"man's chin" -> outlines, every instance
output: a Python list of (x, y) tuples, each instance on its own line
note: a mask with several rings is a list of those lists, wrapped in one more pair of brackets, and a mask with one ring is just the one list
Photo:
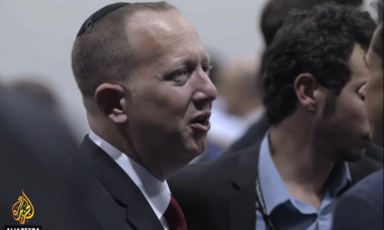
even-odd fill
[(207, 147), (206, 143), (201, 143), (203, 144), (198, 144), (197, 147), (197, 149), (195, 153), (194, 154), (195, 157), (201, 156), (205, 151), (206, 149), (206, 145)]
[(203, 154), (206, 149), (207, 143), (206, 145), (206, 140), (198, 139), (200, 140), (193, 140), (192, 143), (189, 144), (186, 149), (186, 152), (185, 152), (188, 157), (195, 158)]
[(204, 136), (195, 137), (193, 140), (196, 150), (197, 151), (196, 154), (200, 155), (206, 150), (207, 144), (207, 135), (202, 135)]

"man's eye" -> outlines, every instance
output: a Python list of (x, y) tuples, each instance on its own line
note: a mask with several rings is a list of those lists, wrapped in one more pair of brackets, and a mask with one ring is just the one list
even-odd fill
[(205, 73), (209, 76), (210, 74), (210, 72), (213, 67), (214, 66), (206, 65), (208, 66), (203, 66), (202, 68)]
[(188, 75), (188, 71), (186, 69), (183, 69), (176, 71), (174, 74), (175, 77), (179, 76)]
[(185, 68), (181, 69), (180, 69), (176, 71), (171, 74), (170, 75), (168, 79), (168, 80), (178, 82), (182, 82), (187, 80), (190, 74), (189, 71)]

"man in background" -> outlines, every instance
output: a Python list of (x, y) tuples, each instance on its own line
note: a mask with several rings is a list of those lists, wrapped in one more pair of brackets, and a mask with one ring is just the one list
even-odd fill
[(204, 156), (204, 160), (212, 160), (217, 157), (225, 150), (247, 130), (249, 126), (261, 119), (263, 112), (262, 99), (260, 93), (255, 86), (256, 79), (258, 76), (260, 60), (256, 55), (245, 54), (233, 58), (217, 68), (216, 72), (217, 80), (216, 86), (218, 90), (218, 99), (213, 103), (212, 114), (210, 121), (212, 125), (211, 129), (208, 134), (208, 145), (214, 145), (220, 147), (221, 151), (207, 151)]
[[(270, 47), (276, 33), (281, 27), (283, 25), (284, 21), (288, 14), (292, 9), (303, 10), (310, 10), (317, 5), (331, 0), (269, 0), (265, 6), (262, 12), (261, 18), (260, 27), (266, 46), (266, 48)], [(270, 126), (265, 115), (263, 119), (253, 124), (241, 138), (234, 143), (229, 149), (231, 152), (247, 148), (251, 146), (256, 143), (263, 138)], [(362, 5), (362, 0), (337, 0), (336, 3), (352, 7), (357, 8)], [(262, 78), (258, 77), (255, 84), (258, 89), (258, 91), (262, 92)]]
[(275, 37), (270, 48), (266, 51), (263, 69), (264, 85), (264, 103), (268, 120), (272, 126), (263, 139), (252, 147), (232, 154), (225, 154), (210, 164), (190, 165), (169, 180), (173, 195), (178, 199), (183, 210), (190, 230), (227, 229), (233, 230), (298, 229), (303, 230), (330, 229), (332, 224), (332, 212), (339, 196), (352, 185), (371, 173), (382, 168), (382, 164), (364, 156), (364, 149), (370, 144), (369, 133), (369, 126), (364, 108), (364, 97), (361, 90), (367, 79), (368, 70), (364, 62), (364, 57), (376, 26), (368, 12), (361, 12), (332, 3), (315, 7), (312, 11), (293, 11)]
[[(384, 174), (382, 169), (362, 181), (344, 195), (340, 200), (335, 211), (335, 216), (333, 230), (382, 230), (384, 226), (383, 198)], [(369, 69), (369, 80), (364, 90), (366, 108), (371, 129), (371, 138), (373, 142), (382, 148), (383, 146), (383, 69), (383, 11), (382, 6), (383, 2), (381, 1), (378, 8), (379, 24), (374, 35), (368, 52), (365, 60)]]
[[(317, 5), (327, 2), (331, 0), (270, 0), (264, 8), (261, 18), (261, 29), (267, 48), (270, 46), (278, 29), (284, 24), (284, 20), (292, 9), (303, 10), (310, 10)], [(248, 148), (255, 144), (262, 139), (267, 131), (270, 127), (266, 116), (264, 115), (260, 121), (256, 122), (247, 130), (245, 134), (229, 147), (229, 153)], [(375, 145), (370, 145), (366, 150), (367, 156), (380, 162), (383, 162), (383, 150)], [(356, 9), (362, 5), (362, 0), (336, 0), (336, 4), (344, 5)], [(256, 86), (259, 90), (258, 91), (262, 92), (262, 77), (257, 78)]]

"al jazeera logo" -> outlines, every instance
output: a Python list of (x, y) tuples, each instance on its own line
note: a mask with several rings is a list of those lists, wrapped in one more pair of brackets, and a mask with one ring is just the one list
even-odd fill
[[(23, 225), (34, 216), (35, 211), (31, 201), (30, 200), (24, 192), (24, 190), (22, 190), (22, 194), (18, 199), (18, 200), (12, 207), (12, 212), (14, 220), (18, 222), (22, 225)], [(4, 230), (42, 230), (42, 226), (5, 226)]]

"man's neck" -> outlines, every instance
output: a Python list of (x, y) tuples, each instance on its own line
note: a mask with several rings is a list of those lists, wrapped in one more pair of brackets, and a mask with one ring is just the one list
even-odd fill
[(271, 129), (270, 136), (270, 150), (273, 161), (283, 181), (293, 197), (304, 201), (311, 204), (316, 207), (319, 207), (322, 197), (323, 187), (326, 182), (328, 177), (333, 169), (334, 163), (320, 154), (318, 154), (312, 146), (311, 133), (305, 131), (302, 127), (292, 126), (283, 123), (278, 126)]
[[(159, 154), (146, 154), (150, 158), (143, 158), (144, 153), (140, 155), (137, 150), (131, 142), (128, 137), (125, 136), (116, 130), (114, 130), (110, 127), (109, 129), (98, 129), (91, 126), (91, 130), (98, 136), (115, 148), (126, 155), (134, 161), (140, 165), (162, 182), (166, 180), (172, 173), (180, 169), (178, 162), (174, 164), (167, 163), (167, 167), (162, 167), (164, 162), (161, 160), (165, 160)], [(111, 132), (106, 132), (105, 130), (109, 130)], [(157, 156), (161, 157), (156, 158)]]

